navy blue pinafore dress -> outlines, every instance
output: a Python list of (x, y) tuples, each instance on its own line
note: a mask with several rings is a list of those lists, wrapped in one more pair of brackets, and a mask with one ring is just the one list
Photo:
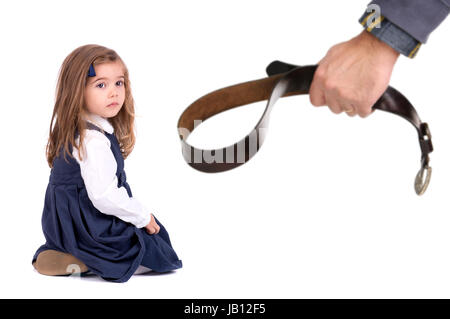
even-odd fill
[[(74, 158), (67, 156), (68, 164), (63, 158), (61, 149), (59, 156), (55, 157), (46, 192), (42, 220), (42, 226), (46, 241), (36, 252), (32, 259), (32, 263), (36, 261), (38, 254), (45, 250), (51, 249), (71, 254), (83, 262), (90, 271), (109, 281), (118, 282), (126, 282), (141, 264), (157, 272), (165, 272), (177, 269), (182, 267), (182, 263), (172, 247), (168, 233), (162, 224), (154, 217), (160, 228), (159, 234), (149, 235), (144, 228), (139, 229), (132, 224), (124, 221), (115, 216), (103, 214), (95, 208), (89, 198), (81, 174), (79, 164)], [(125, 187), (129, 196), (132, 197), (132, 192), (126, 180), (123, 157), (120, 151), (120, 147), (115, 135), (104, 132), (105, 136), (110, 140), (113, 154), (117, 163), (116, 175), (118, 179), (118, 187)], [(102, 130), (91, 123), (87, 121), (88, 129)], [(72, 144), (69, 148), (72, 154)]]

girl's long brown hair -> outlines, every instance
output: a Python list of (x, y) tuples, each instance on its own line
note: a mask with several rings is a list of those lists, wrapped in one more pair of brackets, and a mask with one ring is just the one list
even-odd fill
[[(52, 169), (54, 158), (58, 156), (61, 147), (64, 147), (64, 158), (67, 162), (66, 154), (73, 157), (69, 149), (70, 144), (77, 149), (81, 160), (82, 160), (82, 146), (86, 127), (85, 116), (87, 112), (85, 107), (84, 94), (85, 87), (87, 83), (89, 67), (92, 63), (94, 67), (99, 64), (119, 61), (123, 66), (124, 73), (125, 99), (123, 106), (117, 115), (109, 120), (114, 128), (114, 133), (119, 143), (124, 160), (130, 154), (133, 149), (135, 143), (134, 122), (135, 115), (134, 108), (134, 101), (131, 92), (128, 69), (117, 53), (113, 50), (102, 46), (92, 44), (79, 47), (67, 56), (60, 69), (56, 90), (56, 99), (50, 126), (48, 143), (46, 149), (46, 155), (48, 164)], [(77, 130), (80, 135), (79, 145), (75, 144), (75, 134)]]

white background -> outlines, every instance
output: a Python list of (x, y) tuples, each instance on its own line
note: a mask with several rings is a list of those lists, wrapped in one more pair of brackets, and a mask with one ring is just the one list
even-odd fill
[[(215, 174), (201, 173), (189, 167), (182, 158), (176, 125), (181, 112), (200, 96), (222, 87), (263, 77), (266, 65), (276, 59), (301, 65), (316, 64), (331, 46), (357, 35), (362, 28), (358, 21), (369, 1), (173, 1), (155, 2), (111, 1), (3, 1), (0, 11), (1, 49), (1, 132), (2, 139), (1, 174), (1, 274), (0, 297), (115, 298), (450, 298), (450, 175), (448, 77), (448, 61), (450, 24), (447, 20), (433, 33), (414, 59), (399, 57), (390, 84), (406, 96), (417, 109), (422, 121), (429, 123), (435, 150), (431, 155), (433, 174), (428, 191), (420, 198), (413, 190), (414, 177), (420, 166), (420, 150), (416, 132), (412, 125), (400, 117), (379, 111), (364, 119), (331, 112), (327, 107), (314, 108), (306, 95), (281, 99), (272, 112), (267, 138), (260, 152), (248, 163), (232, 171)], [(45, 148), (52, 111), (58, 70), (65, 57), (77, 47), (91, 42), (115, 49), (128, 66), (136, 108), (137, 143), (125, 166), (132, 193), (149, 207), (169, 231), (173, 246), (184, 264), (183, 268), (169, 274), (134, 276), (125, 284), (109, 283), (97, 277), (79, 278), (42, 276), (32, 268), (31, 257), (44, 240), (40, 222), (50, 169), (45, 158)], [(197, 129), (190, 140), (195, 146), (220, 147), (233, 143), (251, 131), (266, 105), (262, 102), (211, 118)]]

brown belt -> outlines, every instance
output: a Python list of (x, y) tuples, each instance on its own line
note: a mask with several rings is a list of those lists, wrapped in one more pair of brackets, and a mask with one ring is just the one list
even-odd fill
[[(191, 167), (204, 172), (220, 172), (230, 170), (247, 162), (255, 155), (263, 143), (267, 130), (271, 111), (276, 101), (281, 97), (303, 94), (308, 94), (309, 90), (317, 65), (299, 67), (295, 65), (274, 61), (265, 69), (269, 77), (237, 84), (214, 91), (200, 98), (185, 109), (178, 121), (178, 130), (182, 146), (182, 153), (185, 160)], [(233, 108), (264, 100), (268, 100), (264, 113), (252, 131), (245, 137), (238, 142), (230, 146), (211, 150), (199, 149), (188, 144), (187, 139), (189, 135), (198, 124), (214, 115)], [(429, 183), (431, 175), (431, 168), (429, 164), (429, 155), (433, 150), (430, 131), (427, 124), (421, 121), (416, 111), (409, 101), (397, 90), (389, 86), (372, 108), (381, 110), (398, 115), (409, 121), (417, 129), (421, 151), (421, 167), (415, 178), (415, 190), (418, 195), (423, 195)]]

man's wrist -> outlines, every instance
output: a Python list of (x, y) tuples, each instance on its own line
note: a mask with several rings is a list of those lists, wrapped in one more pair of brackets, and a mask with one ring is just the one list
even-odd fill
[(394, 59), (396, 60), (400, 54), (399, 52), (387, 44), (376, 37), (366, 30), (363, 30), (358, 37), (368, 46), (369, 50), (372, 50), (377, 52), (377, 53), (381, 51), (385, 56), (390, 56)]

